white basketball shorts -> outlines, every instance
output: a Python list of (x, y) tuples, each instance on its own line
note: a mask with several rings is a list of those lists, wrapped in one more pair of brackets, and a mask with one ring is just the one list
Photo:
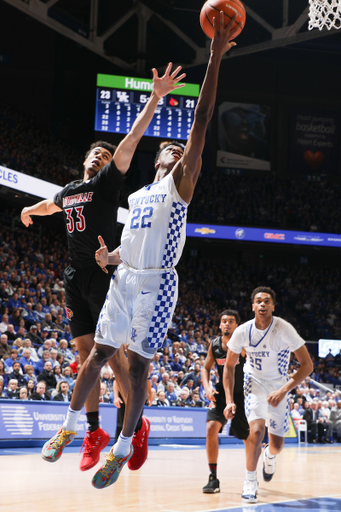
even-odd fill
[(245, 413), (249, 423), (254, 420), (258, 419), (262, 419), (266, 420), (266, 424), (269, 432), (280, 437), (284, 437), (289, 427), (289, 395), (282, 400), (279, 405), (275, 408), (268, 404), (267, 400), (269, 393), (277, 390), (287, 382), (287, 378), (285, 377), (269, 381), (259, 379), (253, 375), (249, 374), (244, 374), (244, 381)]
[(148, 359), (152, 358), (157, 350), (162, 346), (177, 303), (178, 291), (178, 276), (175, 269), (135, 270), (122, 263), (116, 270), (112, 278), (107, 296), (98, 320), (95, 336), (95, 343), (112, 346), (118, 348), (123, 344), (129, 344), (128, 348)]

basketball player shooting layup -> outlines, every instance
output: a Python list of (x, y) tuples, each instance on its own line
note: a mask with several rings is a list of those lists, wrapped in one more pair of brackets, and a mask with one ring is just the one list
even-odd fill
[[(84, 175), (82, 180), (71, 182), (53, 197), (23, 209), (21, 219), (26, 227), (33, 223), (31, 215), (45, 216), (63, 211), (69, 248), (70, 264), (65, 270), (64, 279), (70, 328), (80, 356), (81, 364), (86, 360), (94, 344), (94, 338), (97, 321), (109, 287), (112, 271), (106, 274), (101, 271), (94, 259), (95, 252), (98, 247), (98, 236), (100, 228), (111, 251), (116, 246), (115, 236), (117, 211), (120, 191), (137, 145), (152, 119), (160, 98), (182, 85), (178, 83), (186, 74), (179, 75), (180, 67), (171, 72), (172, 65), (169, 64), (164, 75), (160, 78), (154, 68), (153, 73), (153, 91), (148, 101), (129, 132), (123, 139), (117, 149), (107, 142), (99, 141), (91, 145), (84, 162)], [(109, 442), (110, 436), (99, 427), (99, 382), (96, 383), (85, 404), (88, 423), (88, 431), (84, 441), (85, 449), (79, 466), (82, 471), (88, 470), (98, 463), (101, 451)], [(134, 442), (135, 451), (129, 465), (131, 469), (139, 469), (146, 459), (148, 450), (147, 440), (149, 431), (149, 421), (145, 418), (139, 418), (135, 430)], [(126, 402), (129, 388), (127, 359), (122, 348), (110, 361), (123, 398)], [(61, 428), (47, 459), (52, 462), (57, 461), (61, 454), (60, 446), (68, 441), (64, 432)]]
[[(223, 13), (220, 13), (220, 29), (215, 29), (207, 71), (196, 107), (194, 120), (185, 149), (175, 142), (161, 149), (156, 158), (156, 178), (154, 183), (141, 189), (129, 197), (130, 212), (121, 239), (121, 246), (109, 254), (103, 239), (99, 237), (101, 247), (96, 253), (96, 261), (104, 271), (107, 265), (119, 265), (111, 282), (108, 294), (97, 324), (94, 346), (78, 377), (64, 427), (69, 443), (75, 434), (77, 421), (82, 407), (98, 376), (103, 365), (112, 357), (122, 344), (128, 343), (129, 391), (122, 431), (116, 444), (112, 447), (104, 465), (97, 472), (91, 481), (94, 487), (103, 488), (113, 484), (117, 479), (123, 467), (133, 455), (132, 438), (135, 426), (146, 399), (147, 379), (150, 361), (155, 353), (162, 345), (177, 302), (177, 274), (174, 268), (180, 258), (185, 240), (187, 206), (192, 198), (201, 167), (201, 155), (204, 147), (206, 130), (214, 109), (220, 63), (223, 56), (235, 43), (230, 41), (236, 31), (232, 29), (235, 18), (224, 28)], [(43, 455), (48, 457), (54, 438), (43, 449)]]
[[(233, 419), (236, 413), (236, 405), (233, 399), (233, 392), (235, 369), (241, 350), (245, 348), (247, 355), (247, 359), (244, 369), (244, 381), (245, 411), (250, 427), (250, 432), (246, 446), (246, 475), (242, 495), (242, 501), (256, 504), (258, 487), (257, 476), (257, 465), (261, 452), (261, 446), (265, 431), (265, 422), (267, 422), (269, 434), (269, 445), (265, 448), (263, 456), (263, 479), (268, 483), (272, 478), (276, 468), (276, 455), (280, 453), (284, 445), (284, 437), (289, 425), (288, 420), (289, 410), (288, 393), (308, 376), (313, 371), (313, 364), (304, 342), (292, 325), (281, 318), (273, 316), (276, 298), (275, 292), (270, 287), (258, 287), (251, 294), (252, 309), (255, 314), (255, 318), (237, 327), (228, 343), (228, 349), (224, 372), (224, 386), (226, 398), (226, 407), (224, 411), (226, 419)], [(301, 365), (300, 369), (288, 380), (288, 368), (290, 352), (294, 352), (297, 359)]]

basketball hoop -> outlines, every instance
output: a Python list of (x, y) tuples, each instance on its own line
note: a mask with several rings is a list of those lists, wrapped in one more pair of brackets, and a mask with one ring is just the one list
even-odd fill
[(308, 12), (309, 20), (308, 29), (311, 30), (317, 28), (321, 31), (325, 27), (329, 30), (333, 28), (337, 29), (341, 29), (341, 0), (309, 0), (309, 14)]

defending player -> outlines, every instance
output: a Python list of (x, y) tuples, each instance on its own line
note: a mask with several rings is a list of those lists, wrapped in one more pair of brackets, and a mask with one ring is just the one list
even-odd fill
[[(224, 409), (226, 405), (225, 393), (223, 386), (223, 373), (226, 360), (227, 348), (227, 344), (233, 333), (240, 323), (240, 318), (237, 311), (228, 309), (221, 313), (220, 326), (221, 335), (214, 339), (209, 346), (208, 353), (203, 367), (201, 371), (202, 382), (205, 389), (207, 398), (214, 404), (212, 408), (208, 409), (207, 416), (207, 423), (206, 450), (210, 472), (208, 484), (202, 488), (204, 493), (216, 493), (220, 492), (220, 484), (217, 478), (217, 465), (219, 449), (219, 442), (218, 435), (225, 425), (227, 421), (224, 415)], [(249, 426), (244, 411), (243, 378), (244, 377), (243, 368), (245, 361), (245, 351), (243, 350), (238, 359), (235, 371), (234, 401), (237, 405), (236, 414), (233, 419), (231, 424), (230, 433), (240, 439), (246, 444), (249, 432)], [(219, 376), (219, 380), (215, 391), (209, 383), (211, 368), (216, 365), (217, 367)]]
[[(269, 444), (265, 449), (263, 455), (263, 479), (268, 482), (272, 479), (276, 468), (276, 455), (280, 453), (284, 445), (284, 437), (288, 428), (289, 400), (288, 393), (305, 379), (313, 371), (313, 365), (304, 341), (291, 324), (280, 318), (273, 316), (276, 298), (275, 292), (271, 288), (265, 287), (258, 287), (252, 292), (251, 299), (255, 318), (243, 324), (235, 330), (228, 344), (228, 352), (224, 372), (224, 386), (226, 397), (226, 406), (224, 413), (227, 419), (235, 417), (237, 405), (233, 401), (233, 388), (235, 376), (235, 365), (238, 360), (239, 354), (244, 346), (247, 354), (247, 359), (244, 369), (245, 374), (244, 381), (245, 411), (250, 427), (250, 432), (246, 449), (246, 477), (241, 498), (245, 502), (256, 503), (258, 487), (257, 476), (257, 464), (261, 451), (261, 447), (265, 429), (266, 421), (269, 433)], [(294, 352), (297, 360), (301, 363), (300, 369), (288, 380), (288, 369), (290, 352)]]
[[(129, 196), (130, 212), (121, 239), (121, 246), (110, 254), (100, 236), (101, 247), (96, 253), (96, 259), (101, 268), (121, 263), (117, 268), (98, 322), (95, 339), (95, 345), (78, 376), (71, 404), (63, 429), (70, 442), (75, 434), (76, 424), (83, 404), (98, 377), (101, 367), (117, 351), (121, 344), (128, 343), (129, 378), (130, 384), (123, 427), (117, 443), (112, 447), (104, 465), (95, 475), (92, 483), (97, 488), (107, 487), (116, 481), (123, 467), (133, 455), (132, 439), (134, 428), (145, 400), (147, 377), (151, 360), (154, 354), (162, 345), (177, 302), (177, 274), (174, 268), (180, 258), (185, 241), (187, 208), (192, 198), (201, 167), (201, 155), (204, 147), (206, 130), (213, 113), (221, 58), (235, 43), (229, 41), (235, 32), (232, 28), (236, 17), (224, 28), (223, 13), (220, 13), (220, 29), (215, 28), (215, 34), (211, 44), (211, 52), (206, 74), (195, 111), (194, 120), (185, 150), (177, 143), (171, 143), (158, 153), (155, 168), (157, 172), (157, 181)], [(54, 456), (54, 438), (43, 447), (44, 457)]]
[[(95, 263), (94, 254), (98, 247), (98, 234), (100, 229), (112, 251), (115, 246), (116, 220), (120, 191), (137, 145), (152, 119), (159, 100), (171, 91), (184, 85), (178, 83), (186, 74), (178, 76), (181, 66), (171, 73), (172, 64), (170, 62), (163, 77), (158, 77), (157, 71), (153, 68), (153, 91), (143, 110), (134, 123), (130, 131), (117, 148), (106, 142), (100, 141), (92, 144), (85, 158), (83, 180), (71, 182), (53, 197), (23, 209), (21, 219), (26, 227), (33, 223), (31, 215), (45, 216), (63, 211), (67, 234), (70, 263), (64, 273), (67, 313), (72, 335), (76, 343), (82, 365), (88, 356), (94, 344), (94, 335), (98, 317), (104, 302), (109, 286), (113, 268), (107, 273), (103, 273)], [(85, 404), (88, 424), (88, 430), (84, 442), (85, 447), (80, 466), (82, 471), (92, 468), (99, 460), (101, 451), (108, 443), (110, 439), (109, 435), (99, 427), (98, 411), (99, 403), (99, 380), (89, 395)], [(139, 417), (133, 442), (136, 448), (132, 467), (137, 470), (147, 458), (147, 442), (149, 430), (149, 421)], [(110, 361), (123, 398), (127, 399), (129, 385), (128, 376), (128, 362), (123, 350), (119, 350)], [(55, 444), (57, 448), (64, 440), (58, 439)], [(59, 459), (57, 450), (55, 460)]]

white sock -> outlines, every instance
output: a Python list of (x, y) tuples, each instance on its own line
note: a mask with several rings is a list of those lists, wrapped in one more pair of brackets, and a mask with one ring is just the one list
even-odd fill
[(113, 455), (115, 456), (122, 457), (126, 457), (130, 452), (130, 448), (133, 436), (129, 437), (127, 437), (123, 436), (121, 431), (118, 439), (113, 448)]
[(272, 459), (276, 457), (276, 455), (271, 455), (270, 450), (268, 445), (265, 450), (265, 456), (269, 458), (270, 459)]
[(246, 470), (246, 480), (252, 481), (256, 481), (257, 479), (257, 473), (256, 469), (255, 471), (250, 471)]
[(82, 411), (75, 411), (69, 406), (66, 419), (64, 423), (63, 424), (63, 429), (67, 431), (76, 432), (77, 428), (77, 423), (79, 419), (80, 413)]

